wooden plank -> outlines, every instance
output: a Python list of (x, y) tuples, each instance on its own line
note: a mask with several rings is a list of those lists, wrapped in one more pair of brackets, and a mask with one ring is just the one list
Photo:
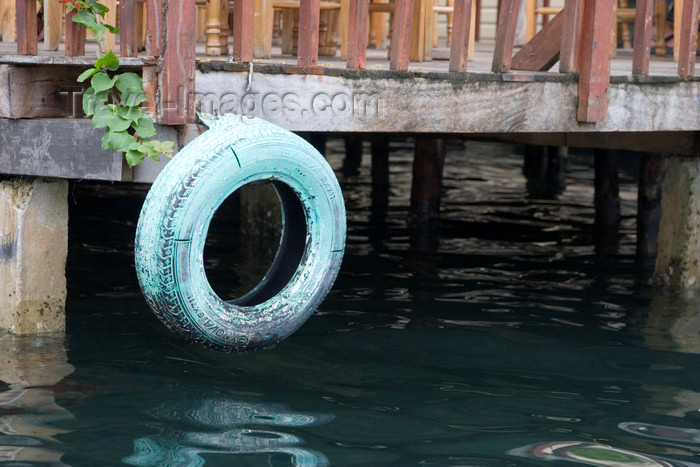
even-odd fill
[(390, 70), (404, 71), (408, 69), (412, 22), (413, 0), (396, 0), (393, 29), (391, 41), (390, 60)]
[(65, 21), (65, 56), (81, 56), (85, 55), (85, 45), (86, 29), (83, 27), (72, 21), (72, 16), (76, 13), (75, 9), (72, 13), (66, 14)]
[(578, 46), (579, 38), (581, 33), (582, 21), (583, 0), (567, 0), (563, 12), (562, 40), (560, 50), (559, 62), (560, 64), (559, 71), (562, 73), (578, 73)]
[(518, 21), (518, 15), (520, 7), (520, 0), (502, 0), (500, 8), (496, 34), (496, 41), (492, 65), (492, 72), (499, 73), (508, 73), (510, 69), (513, 52), (516, 26)]
[[(633, 58), (632, 73), (636, 75), (647, 75), (649, 71), (650, 56), (651, 48), (650, 44), (652, 33), (652, 22), (654, 14), (654, 0), (637, 0), (636, 5), (636, 9), (634, 33)], [(665, 41), (663, 35), (657, 38), (657, 47), (660, 45), (665, 48)]]
[(137, 9), (138, 5), (137, 0), (120, 0), (119, 8), (120, 22), (120, 57), (136, 57), (138, 50), (138, 32)]
[(161, 26), (163, 18), (162, 7), (163, 0), (146, 0), (146, 54), (153, 56), (160, 56), (162, 52)]
[[(220, 42), (221, 52), (224, 56), (229, 54), (228, 40), (229, 36), (229, 22), (228, 24), (230, 9), (230, 0), (222, 0), (220, 4)], [(270, 32), (270, 42), (271, 40), (271, 30)], [(255, 29), (255, 25), (254, 23), (253, 29)]]
[(450, 55), (449, 72), (462, 72), (466, 71), (469, 54), (472, 28), (473, 10), (474, 0), (455, 0), (451, 41), (450, 48)]
[(369, 5), (369, 0), (350, 0), (349, 10), (347, 56), (347, 68), (354, 69), (366, 69), (366, 54), (368, 33), (369, 15), (368, 11)]
[(37, 40), (37, 13), (36, 0), (16, 0), (15, 4), (16, 8), (16, 29), (17, 53), (21, 55), (35, 55), (38, 53)]
[(318, 62), (319, 26), (320, 22), (320, 0), (300, 0), (299, 15), (299, 28), (298, 43), (297, 64), (300, 66), (316, 66)]
[(664, 43), (660, 43), (658, 39), (655, 48), (655, 54), (658, 56), (666, 56), (666, 26), (667, 22), (666, 19), (666, 0), (655, 0), (656, 34), (657, 38), (662, 38)]
[(350, 25), (349, 24), (351, 20), (350, 13), (350, 0), (340, 0), (340, 22), (341, 20), (340, 29), (340, 55), (341, 59), (345, 59), (348, 57), (348, 53), (349, 29)]
[(165, 12), (163, 26), (165, 30), (164, 39), (162, 43), (162, 70), (158, 77), (158, 87), (160, 94), (159, 122), (168, 125), (175, 125), (194, 122), (195, 68), (195, 39), (196, 34), (195, 11), (195, 0), (170, 0), (169, 5), (164, 5)]
[(48, 0), (43, 3), (44, 27), (44, 50), (57, 50), (59, 44), (61, 33), (61, 28), (63, 5), (56, 1), (48, 1)]
[(561, 11), (548, 21), (542, 29), (528, 42), (518, 51), (512, 59), (511, 68), (516, 70), (545, 71), (549, 70), (559, 59), (561, 47), (564, 16), (564, 12)]
[(678, 66), (678, 74), (682, 79), (686, 80), (694, 75), (696, 51), (697, 44), (698, 11), (700, 6), (700, 0), (684, 0), (683, 5), (682, 20), (680, 28)]
[(239, 0), (234, 2), (233, 17), (233, 31), (232, 54), (233, 60), (239, 62), (252, 62), (254, 54), (254, 40), (255, 8), (254, 0)]
[[(105, 13), (104, 22), (113, 26), (116, 26), (117, 22), (117, 0), (101, 0), (101, 3), (105, 5), (109, 10)], [(104, 36), (100, 44), (101, 50), (105, 52), (109, 50), (114, 50), (115, 48), (116, 39), (114, 34), (107, 32)]]
[(610, 81), (610, 55), (612, 44), (612, 33), (614, 21), (614, 12), (615, 0), (591, 0), (585, 2), (582, 19), (583, 23), (579, 53), (579, 79), (577, 120), (583, 122), (599, 122), (604, 120), (607, 112), (608, 96), (608, 89)]

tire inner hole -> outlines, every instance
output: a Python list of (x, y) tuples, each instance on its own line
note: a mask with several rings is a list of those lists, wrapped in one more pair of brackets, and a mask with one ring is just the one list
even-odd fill
[(245, 185), (230, 195), (215, 212), (210, 224), (203, 254), (205, 273), (214, 292), (223, 300), (232, 302), (240, 306), (256, 306), (275, 296), (288, 284), (301, 261), (306, 247), (307, 228), (303, 205), (295, 192), (287, 185), (278, 181), (263, 181)]

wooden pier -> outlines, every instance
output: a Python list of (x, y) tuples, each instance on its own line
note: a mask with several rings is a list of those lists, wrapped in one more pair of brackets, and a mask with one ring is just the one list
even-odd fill
[[(684, 164), (696, 165), (700, 146), (700, 81), (695, 73), (699, 0), (675, 1), (674, 48), (668, 51), (664, 39), (657, 47), (652, 37), (665, 35), (666, 1), (637, 0), (635, 9), (618, 8), (616, 0), (566, 0), (563, 8), (554, 10), (536, 35), (535, 1), (526, 0), (528, 18), (519, 17), (520, 0), (501, 0), (495, 42), (476, 41), (480, 1), (392, 0), (385, 4), (367, 0), (233, 0), (144, 0), (121, 0), (117, 9), (121, 34), (113, 41), (124, 69), (141, 74), (148, 100), (144, 106), (157, 123), (158, 138), (175, 140), (178, 148), (204, 130), (196, 121), (196, 112), (260, 117), (296, 132), (423, 135), (416, 150), (417, 164), (426, 174), (415, 194), (420, 205), (421, 190), (431, 194), (440, 177), (440, 137), (475, 138), (539, 145), (635, 150), (672, 156), (675, 178), (682, 177)], [(89, 120), (82, 117), (81, 98), (85, 87), (75, 82), (78, 74), (95, 63), (95, 46), (68, 17), (62, 20), (58, 0), (44, 0), (44, 41), (37, 41), (36, 0), (13, 0), (16, 13), (16, 44), (2, 44), (0, 55), (0, 172), (6, 176), (36, 176), (57, 179), (91, 179), (151, 182), (166, 162), (147, 161), (133, 169), (124, 164), (123, 155), (100, 149), (101, 132), (93, 131)], [(700, 232), (676, 245), (659, 274), (672, 283), (692, 285), (698, 273), (686, 259), (700, 253)], [(371, 11), (389, 14), (389, 49), (368, 48), (368, 18)], [(451, 41), (435, 37), (435, 15), (447, 15)], [(13, 244), (15, 228), (3, 226), (2, 260), (9, 265), (6, 245)], [(519, 22), (527, 21), (529, 42), (515, 46), (515, 31)], [(617, 26), (633, 24), (634, 35), (618, 48)], [(677, 236), (691, 228), (689, 220), (672, 223)], [(683, 179), (689, 196), (695, 196), (697, 180)], [(276, 21), (281, 20), (278, 46), (271, 43)], [(64, 21), (64, 42), (58, 40), (57, 21)], [(11, 199), (7, 213), (19, 210)], [(8, 214), (0, 223), (17, 221)], [(659, 187), (658, 177), (648, 176)]]

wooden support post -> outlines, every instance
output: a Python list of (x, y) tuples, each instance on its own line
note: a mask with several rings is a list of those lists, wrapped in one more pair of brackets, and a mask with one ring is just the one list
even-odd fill
[[(647, 75), (649, 72), (650, 54), (651, 50), (650, 44), (652, 33), (652, 22), (654, 14), (654, 6), (655, 0), (637, 0), (636, 7), (634, 33), (633, 58), (632, 73), (636, 75)], [(657, 37), (657, 47), (661, 46), (665, 48), (665, 37)], [(664, 41), (663, 45), (660, 41)]]
[(161, 36), (163, 15), (162, 10), (162, 4), (163, 0), (146, 0), (146, 54), (153, 56), (160, 56), (162, 53), (162, 40)]
[(299, 21), (299, 33), (297, 59), (298, 65), (308, 67), (317, 65), (318, 61), (319, 28), (320, 22), (320, 0), (300, 0)]
[(26, 179), (4, 180), (0, 182), (0, 275), (0, 328), (18, 334), (29, 334), (59, 331), (65, 329), (65, 310), (66, 288), (65, 269), (68, 240), (67, 226), (68, 214), (67, 194), (69, 185), (65, 180), (53, 181), (38, 178), (30, 182)]
[(370, 222), (374, 225), (382, 226), (386, 221), (386, 216), (388, 208), (389, 192), (389, 133), (372, 133), (370, 138), (371, 144), (371, 182), (372, 186), (371, 195), (371, 199)]
[(613, 254), (617, 249), (618, 235), (621, 219), (619, 190), (618, 157), (617, 151), (613, 150), (596, 149), (594, 153), (595, 161), (595, 192), (594, 196), (596, 252), (604, 254)]
[(408, 69), (410, 45), (411, 40), (412, 18), (413, 6), (414, 0), (396, 0), (391, 41), (390, 60), (390, 70), (404, 71)]
[(562, 153), (562, 148), (555, 146), (543, 146), (525, 145), (523, 173), (526, 179), (528, 197), (534, 199), (555, 199), (565, 190), (565, 170), (566, 162), (565, 157)]
[(521, 0), (503, 0), (500, 7), (496, 35), (496, 41), (492, 65), (492, 72), (497, 73), (506, 73), (510, 71), (512, 57), (514, 44), (516, 27), (519, 14)]
[(56, 1), (47, 1), (43, 2), (44, 28), (44, 50), (49, 50), (53, 51), (58, 49), (61, 33), (61, 26), (63, 11), (63, 5)]
[(37, 15), (36, 0), (16, 0), (15, 4), (16, 8), (16, 27), (17, 53), (21, 55), (35, 55), (38, 53), (37, 40)]
[(253, 0), (240, 0), (234, 2), (233, 19), (233, 33), (232, 52), (233, 60), (237, 62), (252, 62), (254, 54), (254, 43), (255, 5)]
[(158, 77), (158, 89), (160, 96), (159, 122), (168, 125), (176, 125), (194, 122), (195, 68), (195, 43), (196, 29), (194, 0), (170, 0), (168, 5), (163, 6), (167, 8), (162, 26), (166, 29), (162, 44), (162, 51), (159, 55), (162, 60), (162, 70)]
[(221, 2), (226, 0), (208, 0), (206, 8), (207, 17), (206, 30), (206, 47), (205, 51), (207, 56), (218, 56), (222, 54), (222, 51), (220, 39), (221, 29), (220, 18)]
[(274, 19), (274, 13), (272, 0), (255, 0), (254, 11), (255, 18), (254, 31), (254, 42), (253, 46), (254, 52), (254, 58), (270, 58), (271, 53)]
[(366, 69), (366, 57), (368, 30), (368, 14), (369, 0), (349, 0), (349, 21), (347, 35), (347, 68), (352, 69)]
[(591, 0), (585, 2), (582, 21), (583, 24), (579, 52), (579, 97), (577, 119), (582, 122), (599, 122), (604, 120), (607, 112), (608, 96), (607, 94), (610, 80), (610, 54), (612, 43), (612, 36), (615, 0)]
[(697, 44), (698, 13), (700, 6), (700, 0), (684, 0), (682, 7), (682, 16), (679, 41), (678, 74), (683, 80), (686, 80), (694, 75), (695, 63)]
[(466, 71), (469, 56), (472, 18), (473, 0), (455, 0), (452, 32), (450, 48), (450, 55), (449, 72), (462, 72)]
[(359, 133), (345, 133), (344, 138), (346, 155), (343, 164), (342, 171), (345, 176), (356, 176), (359, 172), (361, 164), (363, 152), (363, 136)]
[(658, 246), (654, 275), (657, 282), (676, 288), (697, 291), (700, 287), (700, 230), (697, 226), (700, 222), (700, 175), (700, 159), (695, 157), (668, 156), (664, 164), (664, 174), (662, 186), (661, 207), (661, 218), (659, 223)]
[(439, 223), (439, 218), (442, 184), (442, 177), (445, 155), (445, 143), (443, 139), (430, 136), (420, 136), (416, 137), (409, 217), (409, 224), (414, 227), (435, 226)]
[(66, 14), (65, 19), (65, 56), (85, 56), (85, 45), (86, 29), (81, 25), (72, 21), (72, 17), (76, 12), (74, 9), (73, 12)]
[(540, 71), (548, 71), (559, 59), (562, 40), (562, 32), (565, 12), (563, 9), (551, 20), (529, 41), (512, 57), (511, 69), (519, 70)]
[(138, 5), (137, 0), (120, 0), (119, 8), (120, 20), (120, 57), (136, 57), (138, 53), (138, 36), (139, 32), (137, 29), (138, 24), (137, 17), (137, 9)]
[(562, 36), (559, 60), (560, 65), (559, 70), (562, 73), (578, 73), (578, 43), (581, 33), (583, 4), (582, 0), (567, 0), (565, 7), (562, 11), (563, 15)]
[(663, 180), (663, 170), (665, 155), (657, 154), (641, 153), (640, 158), (639, 183), (638, 187), (637, 236), (637, 256), (641, 258), (655, 256), (657, 251), (658, 234), (661, 211), (661, 196)]

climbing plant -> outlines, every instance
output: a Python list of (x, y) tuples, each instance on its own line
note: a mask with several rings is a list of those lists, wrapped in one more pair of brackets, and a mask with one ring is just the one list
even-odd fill
[[(158, 161), (161, 156), (172, 157), (174, 143), (170, 141), (159, 141), (151, 138), (156, 132), (152, 119), (142, 112), (140, 105), (147, 100), (143, 90), (142, 78), (132, 72), (116, 73), (120, 65), (119, 58), (110, 50), (104, 53), (99, 46), (95, 66), (84, 71), (76, 80), (81, 83), (90, 80), (90, 84), (83, 96), (83, 112), (92, 118), (93, 129), (103, 128), (102, 149), (112, 148), (124, 153), (127, 162), (131, 167), (139, 164), (147, 157)], [(94, 33), (95, 40), (100, 44), (107, 33), (119, 33), (115, 27), (104, 22), (105, 14), (110, 10), (96, 0), (59, 0), (66, 5), (67, 13), (75, 12), (71, 19)]]

